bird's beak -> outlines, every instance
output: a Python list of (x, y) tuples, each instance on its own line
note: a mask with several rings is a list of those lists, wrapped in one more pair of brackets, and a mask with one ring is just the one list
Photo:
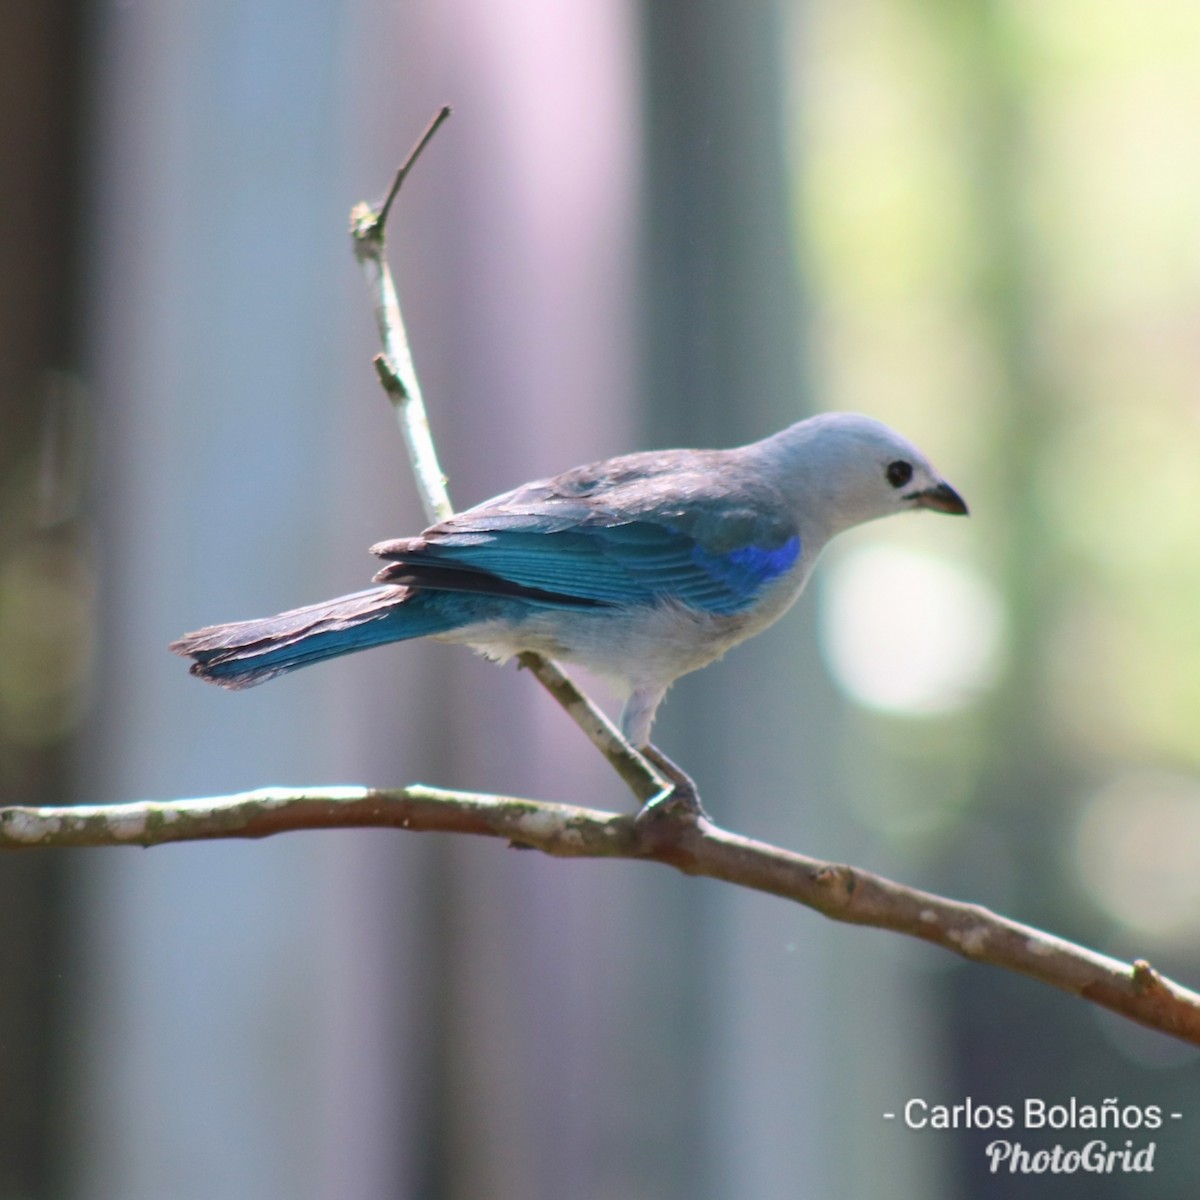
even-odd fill
[(912, 498), (916, 506), (952, 515), (968, 515), (968, 506), (959, 494), (947, 483), (942, 482), (934, 486), (915, 493)]

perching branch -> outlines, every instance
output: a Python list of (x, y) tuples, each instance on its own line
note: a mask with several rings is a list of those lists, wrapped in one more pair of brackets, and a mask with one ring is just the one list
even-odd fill
[[(939, 945), (967, 959), (1014, 971), (1078, 996), (1179, 1039), (1200, 1045), (1200, 996), (1161, 976), (1143, 959), (1128, 965), (978, 907), (928, 894), (852, 867), (822, 862), (724, 831), (685, 807), (662, 806), (631, 816), (518, 798), (447, 791), (416, 785), (399, 789), (271, 789), (206, 799), (55, 808), (15, 807), (0, 809), (0, 849), (71, 846), (158, 845), (170, 842), (239, 837), (256, 838), (290, 831), (359, 827), (376, 827), (486, 835), (559, 857), (609, 857), (652, 861), (796, 901), (835, 920), (895, 931)], [(355, 253), (367, 274), (384, 351), (375, 361), (383, 385), (397, 412), (429, 519), (441, 520), (453, 512), (437, 459), (385, 251), (385, 221), (407, 173), (450, 110), (442, 108), (397, 174), (381, 208), (358, 205), (351, 216)], [(640, 801), (661, 795), (672, 786), (551, 661), (527, 653), (519, 657), (613, 765)]]
[(892, 930), (936, 944), (967, 959), (1016, 971), (1180, 1039), (1200, 1046), (1200, 996), (1163, 977), (1142, 960), (1129, 965), (975, 906), (925, 893), (850, 866), (820, 861), (722, 830), (706, 820), (656, 808), (645, 818), (517, 798), (448, 791), (416, 785), (401, 789), (336, 788), (258, 791), (218, 798), (65, 808), (14, 807), (0, 810), (0, 847), (149, 845), (214, 838), (257, 838), (297, 830), (372, 827), (485, 835), (562, 858), (621, 858), (663, 863), (691, 875), (706, 876), (796, 901), (834, 920)]

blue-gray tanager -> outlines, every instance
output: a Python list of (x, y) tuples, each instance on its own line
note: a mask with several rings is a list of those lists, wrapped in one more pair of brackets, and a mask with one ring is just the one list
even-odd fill
[(731, 450), (679, 450), (639, 453), (587, 465), (518, 488), (432, 526), (419, 536), (376, 544), (372, 552), (390, 563), (374, 577), (379, 587), (263, 619), (213, 626), (185, 636), (170, 648), (193, 659), (192, 674), (232, 689), (250, 686), (305, 665), (384, 643), (423, 637), (468, 645), (498, 661), (526, 650), (583, 666), (613, 681), (625, 697), (620, 729), (637, 748), (648, 747), (656, 710), (674, 680), (721, 657), (729, 648), (775, 622), (797, 600), (820, 552), (834, 535), (869, 520), (917, 508), (966, 515), (967, 505), (915, 447), (874, 418), (833, 412), (804, 420), (762, 441)]

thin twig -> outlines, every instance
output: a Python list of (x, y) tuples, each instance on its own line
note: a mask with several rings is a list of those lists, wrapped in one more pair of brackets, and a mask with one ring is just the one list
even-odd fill
[[(374, 359), (377, 373), (401, 425), (426, 514), (433, 521), (447, 519), (453, 512), (445, 475), (439, 464), (405, 329), (398, 296), (386, 256), (386, 220), (411, 167), (451, 112), (447, 105), (436, 114), (396, 174), (383, 204), (377, 210), (365, 203), (357, 204), (351, 213), (351, 230), (356, 256), (366, 273), (384, 352)], [(672, 785), (619, 731), (597, 706), (582, 693), (559, 666), (528, 651), (519, 656), (520, 663), (544, 686), (643, 803), (669, 793)]]
[(389, 399), (393, 404), (403, 434), (426, 515), (431, 522), (447, 519), (454, 512), (446, 486), (446, 477), (439, 464), (418, 379), (412, 358), (395, 285), (386, 257), (386, 218), (408, 173), (427, 144), (452, 111), (445, 105), (437, 114), (396, 173), (384, 203), (378, 210), (363, 202), (355, 206), (351, 214), (351, 233), (356, 257), (365, 271), (373, 298), (376, 322), (384, 352), (374, 361)]
[(646, 819), (560, 804), (415, 786), (399, 789), (339, 788), (269, 789), (209, 799), (60, 808), (15, 807), (0, 810), (0, 847), (151, 845), (209, 838), (259, 838), (296, 830), (372, 827), (489, 836), (558, 857), (635, 859), (663, 863), (691, 875), (705, 876), (795, 901), (834, 920), (895, 931), (935, 944), (967, 959), (1020, 973), (1186, 1042), (1200, 1045), (1200, 996), (1159, 974), (1144, 960), (1125, 963), (1000, 916), (982, 907), (925, 893), (854, 867), (817, 860), (725, 831), (706, 820), (665, 813)]
[(530, 671), (584, 733), (643, 804), (663, 796), (671, 790), (672, 784), (643, 755), (628, 742), (607, 716), (574, 683), (556, 663), (531, 652), (524, 652), (517, 656), (518, 665)]
[(381, 233), (386, 224), (391, 207), (405, 179), (415, 163), (444, 121), (453, 114), (450, 105), (443, 105), (431, 120), (425, 131), (418, 140), (405, 161), (398, 169), (385, 199), (378, 212), (377, 221)]

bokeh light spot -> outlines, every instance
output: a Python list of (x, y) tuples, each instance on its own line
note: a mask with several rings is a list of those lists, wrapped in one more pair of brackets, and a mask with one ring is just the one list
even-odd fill
[(969, 704), (996, 681), (1002, 660), (1003, 622), (1001, 605), (995, 591), (978, 574), (929, 556), (893, 546), (873, 545), (851, 551), (835, 561), (827, 572), (821, 606), (821, 640), (823, 652), (837, 684), (857, 702), (873, 709), (912, 715), (949, 713)]

